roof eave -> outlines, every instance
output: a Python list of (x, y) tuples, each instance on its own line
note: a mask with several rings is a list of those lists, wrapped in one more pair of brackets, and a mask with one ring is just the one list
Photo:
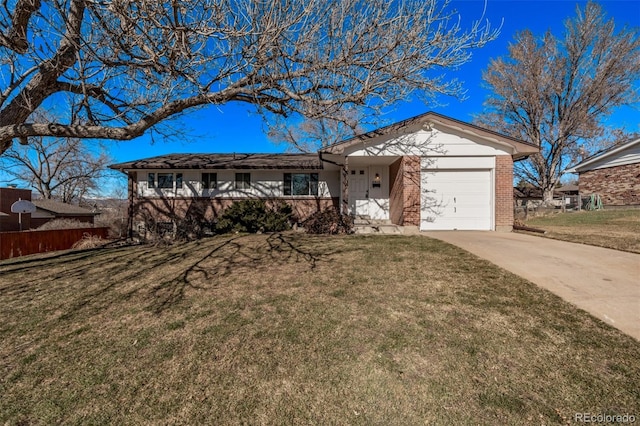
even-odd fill
[[(531, 155), (539, 152), (539, 147), (502, 134), (468, 123), (458, 120), (433, 112), (427, 112), (427, 113), (378, 129), (359, 135), (347, 140), (328, 146), (318, 151), (322, 153), (333, 154), (344, 154), (345, 149), (361, 143), (365, 144), (370, 140), (378, 136), (389, 134), (393, 128), (400, 128), (424, 122), (431, 122), (472, 135), (476, 136), (488, 141), (493, 142), (510, 149), (514, 159)], [(385, 134), (385, 130), (390, 131)]]
[(572, 173), (579, 173), (590, 170), (588, 166), (592, 164), (607, 158), (608, 157), (616, 154), (640, 143), (640, 138), (632, 140), (617, 147), (608, 151), (606, 151), (587, 159), (582, 162), (577, 164), (568, 170), (567, 172)]

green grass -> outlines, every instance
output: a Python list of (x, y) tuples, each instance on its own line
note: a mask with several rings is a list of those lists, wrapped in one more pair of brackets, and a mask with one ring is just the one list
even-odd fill
[(0, 424), (360, 424), (364, 425), (455, 424), (565, 424), (576, 413), (640, 413), (640, 343), (522, 279), (453, 246), (424, 237), (312, 237), (298, 234), (221, 237), (166, 247), (113, 248), (18, 259), (0, 263)]
[(543, 229), (548, 232), (545, 236), (556, 239), (593, 245), (631, 252), (640, 253), (640, 209), (631, 209), (627, 210), (609, 210), (560, 213), (531, 219), (526, 222), (527, 226)]

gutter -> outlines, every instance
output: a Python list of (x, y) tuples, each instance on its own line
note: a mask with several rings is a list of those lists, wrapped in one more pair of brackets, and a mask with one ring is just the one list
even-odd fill
[(340, 164), (331, 160), (325, 159), (323, 157), (323, 153), (322, 151), (318, 151), (319, 157), (321, 162), (326, 162), (335, 165), (339, 167), (344, 167), (344, 164)]

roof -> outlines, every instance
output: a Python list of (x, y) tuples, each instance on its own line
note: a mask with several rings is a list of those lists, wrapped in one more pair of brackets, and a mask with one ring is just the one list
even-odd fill
[(446, 127), (458, 129), (485, 139), (493, 141), (503, 145), (507, 145), (515, 148), (515, 158), (522, 158), (539, 151), (539, 147), (534, 144), (519, 140), (503, 134), (465, 122), (433, 112), (428, 112), (357, 136), (352, 138), (323, 148), (320, 152), (330, 154), (342, 154), (345, 149), (379, 136), (393, 134), (405, 127), (420, 124), (429, 126), (432, 124), (439, 124)]
[(110, 165), (111, 169), (123, 171), (133, 169), (322, 169), (323, 165), (317, 154), (248, 154), (172, 154)]
[[(542, 199), (543, 193), (541, 189), (533, 186), (527, 185), (523, 187), (513, 187), (514, 197), (518, 199)], [(554, 188), (554, 198), (561, 198), (563, 193), (564, 194), (571, 192), (578, 192), (578, 185), (565, 185), (565, 186)]]
[(573, 173), (577, 173), (590, 170), (590, 166), (595, 164), (593, 163), (599, 162), (620, 153), (625, 150), (640, 144), (640, 138), (623, 143), (615, 145), (605, 150), (598, 152), (591, 156), (585, 159), (581, 162), (569, 169), (568, 172)]
[(579, 189), (578, 185), (570, 184), (569, 185), (565, 185), (554, 189), (554, 192), (568, 193), (569, 192), (577, 192), (580, 190)]
[(531, 186), (526, 186), (524, 187), (514, 187), (513, 189), (514, 193), (514, 197), (520, 199), (542, 199), (542, 191), (538, 188)]
[(58, 216), (94, 216), (100, 213), (93, 212), (87, 209), (77, 206), (59, 202), (53, 200), (45, 199), (38, 200), (32, 200), (33, 204), (39, 209), (54, 213)]

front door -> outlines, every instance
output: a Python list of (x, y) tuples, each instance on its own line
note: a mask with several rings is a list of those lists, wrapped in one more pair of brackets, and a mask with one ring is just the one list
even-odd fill
[(349, 193), (349, 205), (351, 213), (357, 216), (369, 216), (369, 202), (368, 179), (368, 172), (366, 167), (355, 167), (349, 171), (348, 191)]

